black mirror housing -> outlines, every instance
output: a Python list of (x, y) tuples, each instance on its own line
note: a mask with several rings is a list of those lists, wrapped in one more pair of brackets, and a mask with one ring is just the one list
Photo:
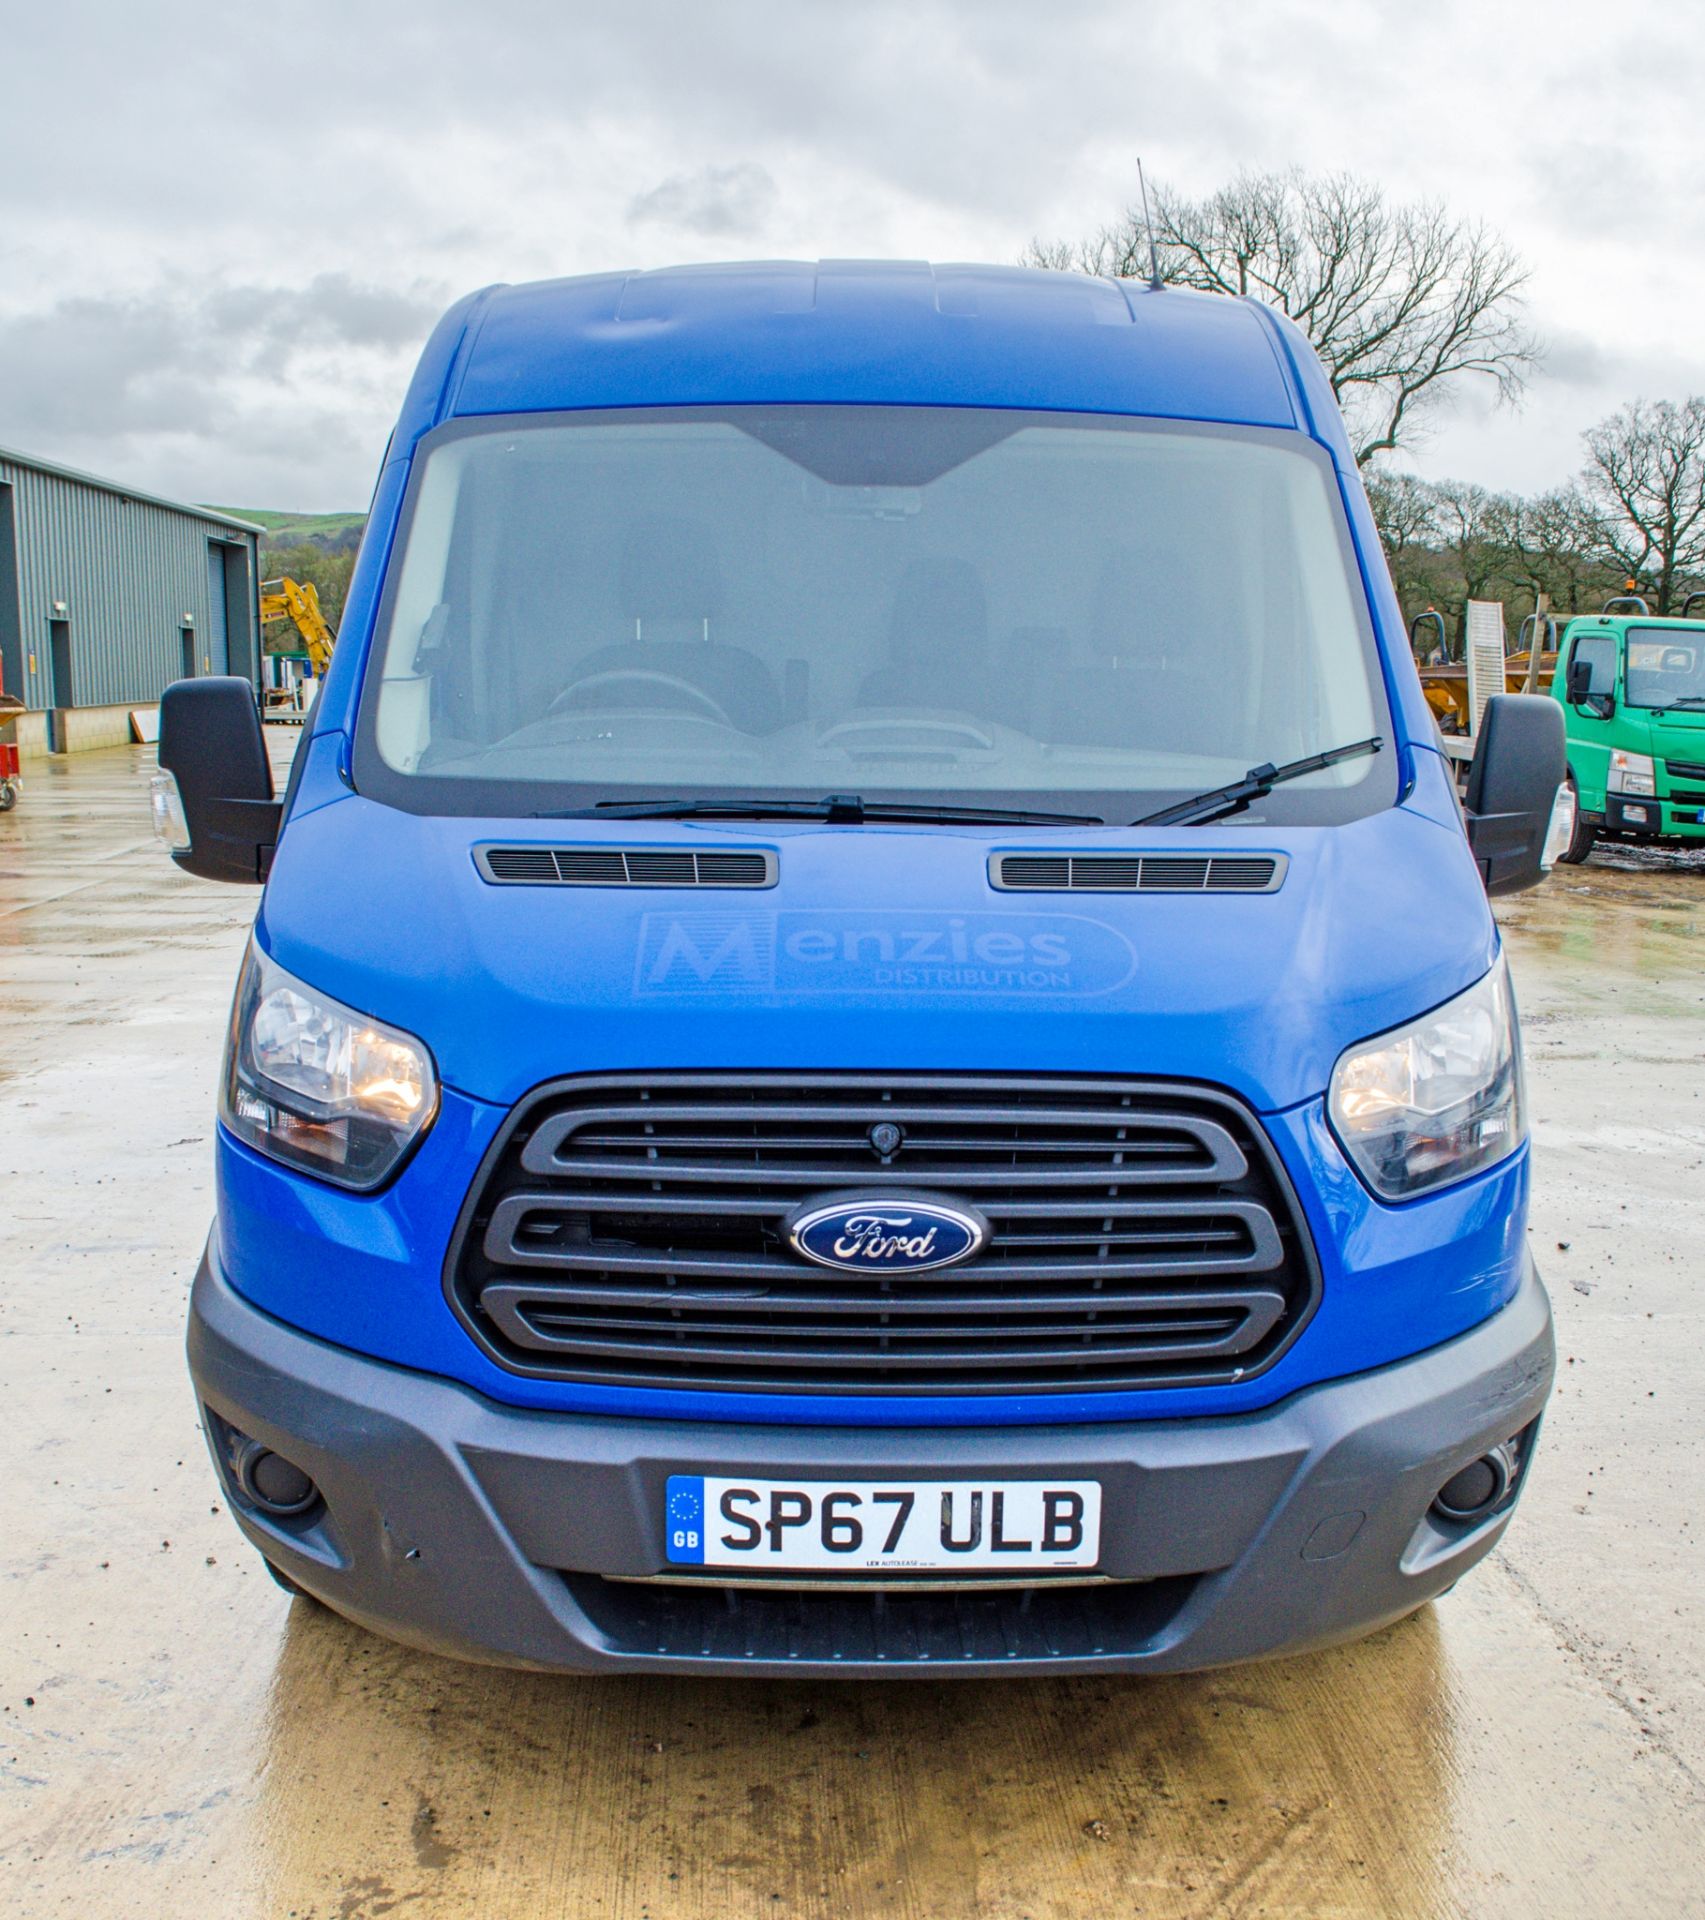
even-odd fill
[(1590, 660), (1577, 657), (1572, 659), (1567, 671), (1566, 687), (1567, 697), (1572, 704), (1581, 704), (1587, 699), (1591, 691), (1592, 672)]
[(1565, 722), (1559, 703), (1540, 695), (1500, 694), (1488, 700), (1480, 725), (1464, 803), (1470, 844), (1490, 896), (1531, 888), (1544, 877), (1542, 858), (1558, 791), (1567, 777)]
[(183, 869), (204, 878), (252, 885), (265, 881), (277, 839), (282, 809), (276, 800), (259, 712), (252, 687), (242, 678), (218, 676), (178, 681), (167, 687), (161, 699), (158, 750), (159, 765), (175, 777), (191, 844), (171, 855)]

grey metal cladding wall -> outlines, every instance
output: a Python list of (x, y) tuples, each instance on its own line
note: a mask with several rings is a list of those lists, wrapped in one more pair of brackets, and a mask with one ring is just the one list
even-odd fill
[[(255, 535), (65, 476), (0, 459), (0, 482), (13, 488), (24, 685), (14, 690), (34, 709), (52, 704), (50, 621), (69, 620), (76, 706), (151, 703), (182, 670), (181, 633), (187, 612), (198, 636), (198, 663), (214, 628), (209, 598), (208, 547), (227, 532), (251, 584), (259, 579)], [(232, 666), (241, 673), (245, 666), (244, 635), (231, 633)], [(56, 614), (55, 601), (66, 603), (66, 614)]]

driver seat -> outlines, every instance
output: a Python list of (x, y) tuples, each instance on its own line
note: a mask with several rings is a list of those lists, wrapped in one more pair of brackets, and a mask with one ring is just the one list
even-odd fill
[[(754, 652), (714, 639), (716, 623), (724, 605), (722, 574), (711, 530), (703, 523), (681, 519), (656, 519), (635, 524), (624, 545), (620, 569), (620, 603), (631, 625), (632, 638), (596, 649), (578, 661), (568, 689), (599, 674), (629, 671), (667, 674), (703, 690), (741, 730), (755, 735), (775, 731), (783, 719), (783, 701), (771, 670)], [(624, 704), (622, 689), (611, 687), (605, 705)]]

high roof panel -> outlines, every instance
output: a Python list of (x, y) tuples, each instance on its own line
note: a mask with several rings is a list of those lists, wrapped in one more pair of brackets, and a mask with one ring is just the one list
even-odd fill
[(494, 289), (480, 312), (451, 409), (459, 415), (596, 407), (801, 402), (972, 405), (1151, 415), (1283, 427), (1298, 423), (1268, 329), (1250, 305), (1222, 298), (1031, 269), (831, 260), (823, 263), (768, 262), (592, 276)]

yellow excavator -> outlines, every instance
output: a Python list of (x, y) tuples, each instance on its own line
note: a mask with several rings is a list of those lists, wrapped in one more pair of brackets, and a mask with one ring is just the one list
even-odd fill
[(314, 583), (283, 577), (261, 583), (260, 617), (263, 623), (289, 619), (297, 629), (316, 677), (322, 677), (329, 664), (336, 636), (323, 615)]
[[(297, 628), (313, 681), (322, 679), (330, 663), (336, 637), (322, 611), (315, 584), (283, 577), (261, 582), (260, 613), (262, 624), (288, 620)], [(300, 683), (266, 690), (267, 718), (294, 723), (304, 718), (304, 689)]]

